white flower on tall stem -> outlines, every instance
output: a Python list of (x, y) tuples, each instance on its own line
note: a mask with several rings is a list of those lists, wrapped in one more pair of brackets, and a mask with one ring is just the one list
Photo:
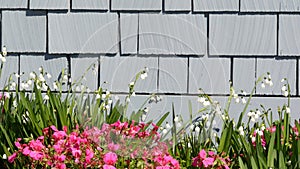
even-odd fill
[(56, 83), (57, 82), (53, 82), (53, 87), (56, 91), (58, 88), (58, 87)]
[(39, 74), (39, 80), (42, 82), (46, 81), (45, 80), (44, 76), (42, 75), (44, 74)]
[(46, 74), (46, 75), (48, 79), (51, 79), (52, 77), (53, 76), (49, 73)]
[(243, 126), (241, 126), (237, 129), (239, 130), (239, 134), (242, 136), (244, 136), (245, 132), (244, 134), (244, 130)]
[(166, 123), (165, 129), (166, 127), (166, 129), (170, 129), (171, 127), (171, 126), (167, 121)]
[(49, 96), (47, 94), (44, 96), (44, 100), (49, 100)]
[(289, 107), (286, 107), (286, 113), (290, 114), (291, 111)]
[(4, 57), (8, 56), (7, 55), (7, 50), (6, 46), (3, 46), (2, 51), (3, 58)]

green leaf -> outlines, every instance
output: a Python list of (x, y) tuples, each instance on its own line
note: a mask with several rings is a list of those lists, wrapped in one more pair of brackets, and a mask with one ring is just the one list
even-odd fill
[(247, 167), (243, 162), (241, 157), (238, 158), (240, 169), (249, 169)]
[(274, 168), (274, 161), (275, 157), (274, 152), (276, 153), (276, 150), (274, 148), (275, 137), (276, 135), (274, 132), (271, 137), (270, 143), (268, 149), (268, 151), (267, 164), (269, 168), (272, 167), (270, 168)]
[(258, 169), (258, 167), (253, 156), (252, 155), (250, 161), (251, 159), (251, 163), (252, 169)]
[(287, 168), (285, 164), (284, 156), (281, 150), (279, 153), (279, 168), (282, 169), (286, 169)]

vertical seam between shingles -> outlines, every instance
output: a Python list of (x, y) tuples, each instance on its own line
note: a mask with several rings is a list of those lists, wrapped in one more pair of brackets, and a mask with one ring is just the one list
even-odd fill
[(29, 11), (30, 8), (30, 0), (27, 0), (27, 7)]
[(194, 0), (191, 0), (191, 13), (193, 13), (194, 9)]
[(276, 18), (277, 22), (276, 25), (277, 23), (276, 36), (276, 55), (279, 56), (279, 13), (277, 13), (277, 20)]
[(209, 18), (209, 14), (207, 14), (207, 23), (206, 27), (207, 31), (206, 29), (207, 33), (207, 36), (206, 34), (207, 38), (207, 42), (205, 43), (207, 43), (207, 47), (206, 47), (208, 58), (210, 55), (210, 51), (209, 53), (210, 48), (208, 47), (210, 46), (209, 43), (210, 45), (209, 40), (209, 29), (210, 31), (209, 26), (210, 21)]
[(2, 35), (3, 37), (2, 32), (2, 24), (3, 26), (2, 22), (3, 14), (1, 10), (0, 13), (0, 42), (1, 48), (3, 44), (2, 43)]
[(157, 66), (158, 66), (157, 69), (157, 91), (158, 93), (160, 89), (159, 88), (159, 82), (160, 68), (160, 56), (157, 57), (158, 62), (156, 63), (158, 63)]
[(46, 11), (46, 52), (48, 55), (49, 51), (49, 41), (48, 43), (49, 39), (49, 31), (48, 26), (49, 28), (48, 19), (48, 11)]
[(300, 59), (296, 58), (296, 96), (300, 95), (299, 94), (299, 60)]
[(100, 75), (101, 71), (101, 61), (100, 63), (101, 59), (101, 56), (98, 56), (98, 61), (97, 59), (98, 67), (98, 71), (97, 69), (98, 73), (98, 75), (97, 79), (98, 77), (97, 82), (97, 90), (100, 86), (100, 82), (101, 78), (100, 80), (101, 76), (101, 73)]
[(257, 57), (255, 57), (255, 83), (254, 81), (255, 90), (254, 94), (258, 93), (256, 92), (257, 90), (257, 86), (259, 85), (256, 85), (257, 77)]
[(117, 12), (118, 18), (118, 45), (120, 57), (122, 55), (121, 42), (122, 41), (121, 34), (121, 23), (120, 23), (121, 21), (120, 16), (120, 12)]
[(67, 64), (68, 68), (68, 73), (67, 71), (68, 80), (67, 85), (70, 90), (71, 84), (69, 79), (72, 77), (72, 72), (71, 68), (72, 70), (71, 63), (71, 56), (69, 55), (65, 56), (67, 57), (67, 61), (68, 65)]
[(139, 35), (140, 21), (140, 15), (138, 12), (137, 16), (138, 14), (138, 19), (137, 23), (138, 21), (137, 28), (137, 55), (139, 55)]
[(187, 62), (187, 93), (189, 93), (189, 73), (190, 61), (190, 57), (186, 58), (188, 59)]
[[(20, 75), (21, 63), (20, 59), (21, 61), (21, 56), (22, 55), (18, 54), (18, 70), (17, 71), (18, 75)], [(18, 77), (17, 82), (18, 86), (18, 90), (20, 90), (20, 77)]]
[(230, 79), (233, 87), (234, 83), (233, 75), (234, 63), (234, 59), (232, 56), (230, 59), (231, 64), (230, 62)]

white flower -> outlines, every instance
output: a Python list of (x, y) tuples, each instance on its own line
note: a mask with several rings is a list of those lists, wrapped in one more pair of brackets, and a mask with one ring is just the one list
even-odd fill
[(5, 63), (6, 62), (6, 58), (1, 56), (0, 57), (2, 62)]
[(150, 112), (149, 111), (149, 108), (147, 107), (145, 107), (143, 111), (146, 113)]
[(96, 99), (100, 99), (102, 97), (98, 94), (96, 94)]
[(290, 114), (291, 111), (289, 107), (286, 107), (286, 113)]
[(166, 129), (170, 129), (171, 127), (169, 123), (167, 121), (166, 123), (166, 127), (165, 125)]
[(45, 80), (44, 76), (41, 74), (39, 74), (39, 80), (42, 82), (46, 81)]
[(200, 131), (200, 129), (198, 125), (195, 129), (195, 132), (199, 133)]
[(90, 93), (92, 91), (88, 88), (86, 89), (87, 93)]
[(165, 134), (168, 132), (167, 129), (163, 129), (162, 133)]
[(239, 134), (242, 136), (244, 136), (244, 131), (243, 126), (240, 126), (238, 130), (239, 130)]
[(265, 126), (263, 126), (265, 125), (261, 126), (261, 131), (264, 131), (265, 130)]
[(261, 88), (265, 88), (265, 84), (263, 82), (261, 85)]
[(44, 96), (44, 100), (49, 100), (49, 96), (47, 94)]
[(145, 72), (146, 73), (142, 73), (140, 76), (143, 81), (147, 76), (147, 73)]
[(190, 130), (193, 130), (195, 126), (192, 124), (190, 126)]
[(108, 100), (108, 104), (112, 104), (113, 101), (110, 99)]
[(16, 83), (14, 82), (12, 82), (11, 85), (14, 89), (16, 87)]
[(241, 103), (246, 104), (246, 100), (243, 96), (242, 101), (243, 102)]
[(103, 99), (107, 98), (106, 97), (106, 94), (102, 94), (101, 97)]
[(28, 85), (32, 85), (32, 80), (28, 80), (27, 83)]
[(254, 122), (256, 122), (256, 119), (253, 117), (251, 117), (251, 121)]
[(238, 94), (234, 94), (233, 96), (235, 99), (238, 98)]
[(204, 101), (203, 103), (203, 107), (204, 105), (205, 107), (210, 105), (210, 102), (208, 101)]
[(269, 86), (273, 86), (273, 82), (271, 80), (269, 83)]
[(129, 85), (129, 86), (133, 86), (134, 84), (134, 82), (130, 82)]
[(235, 103), (239, 103), (240, 101), (239, 97), (238, 99), (237, 97), (235, 100)]
[(182, 125), (179, 121), (177, 124), (176, 122), (176, 125), (179, 129)]
[(47, 73), (46, 75), (48, 79), (51, 79), (52, 77), (50, 73)]
[(281, 80), (282, 84), (285, 80), (285, 78), (281, 79)]
[(25, 89), (25, 83), (23, 82), (21, 82), (20, 87), (21, 90)]
[(136, 94), (135, 92), (132, 92), (132, 95), (133, 97), (137, 95)]
[(281, 88), (282, 92), (283, 92), (287, 91), (287, 87), (285, 85)]
[(284, 91), (283, 94), (286, 98), (287, 97), (289, 93), (288, 91)]
[(256, 114), (261, 115), (261, 113), (258, 109), (256, 112)]
[(191, 148), (192, 147), (190, 143), (190, 141), (187, 146), (189, 147), (187, 148)]
[(109, 110), (110, 108), (109, 104), (108, 106), (107, 104), (105, 107), (106, 110)]
[(15, 99), (13, 102), (13, 106), (16, 107), (17, 107), (17, 101)]
[(35, 73), (32, 72), (29, 74), (30, 78), (35, 79), (36, 77)]
[(243, 91), (242, 92), (242, 93), (245, 97), (247, 94), (247, 92)]
[(43, 90), (47, 90), (48, 88), (48, 86), (44, 83), (42, 83), (42, 86)]
[(68, 81), (68, 76), (66, 75), (63, 76), (63, 81)]
[(260, 130), (257, 131), (257, 132), (259, 136), (262, 136), (263, 134), (264, 133)]
[(15, 77), (18, 78), (21, 76), (17, 73), (15, 73)]
[(126, 102), (129, 103), (131, 101), (129, 97), (126, 97)]
[(5, 154), (3, 154), (2, 159), (6, 160), (7, 159), (7, 155)]
[(174, 122), (179, 122), (179, 116), (177, 114), (175, 118), (174, 117)]
[(2, 52), (3, 56), (6, 57), (7, 55), (7, 48), (4, 46), (3, 45)]
[(247, 116), (250, 117), (254, 115), (254, 113), (255, 112), (251, 111), (249, 112), (248, 112)]
[(120, 99), (119, 96), (116, 95), (114, 98), (116, 101)]
[(53, 87), (55, 90), (59, 88), (58, 87), (56, 83), (57, 82), (53, 82)]
[(198, 97), (198, 102), (202, 103), (206, 100), (205, 99), (204, 97), (200, 97), (199, 99)]
[(43, 68), (41, 67), (39, 67), (39, 71), (42, 72), (43, 70)]

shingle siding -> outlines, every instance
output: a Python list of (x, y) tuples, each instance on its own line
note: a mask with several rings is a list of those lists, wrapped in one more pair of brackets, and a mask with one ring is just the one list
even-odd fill
[(225, 14), (210, 15), (209, 36), (210, 44), (209, 45), (211, 55), (276, 55), (277, 48), (276, 44), (277, 40), (277, 34), (276, 15), (247, 15)]
[(69, 9), (69, 5), (68, 0), (30, 0), (30, 9), (65, 9), (65, 10)]
[(51, 13), (48, 15), (49, 19), (49, 25), (48, 29), (49, 33), (49, 53), (117, 53), (118, 47), (118, 18), (117, 14), (107, 13), (71, 13), (65, 14), (55, 13)]
[(111, 8), (112, 10), (123, 11), (160, 11), (162, 10), (162, 0), (111, 0)]
[(23, 9), (28, 7), (28, 0), (0, 0), (0, 9), (15, 9), (15, 8), (19, 9)]
[(109, 6), (109, 0), (72, 0), (72, 9), (93, 10), (108, 10)]
[(239, 0), (194, 0), (194, 11), (197, 12), (214, 12), (227, 11), (225, 12), (232, 11), (239, 11)]
[(2, 44), (7, 46), (8, 52), (19, 52), (23, 53), (34, 52), (46, 52), (46, 13), (42, 12), (24, 11), (2, 11)]
[(187, 14), (179, 15), (171, 14), (167, 15), (155, 14), (141, 14), (139, 20), (139, 54), (156, 54), (179, 55), (204, 55), (206, 51), (206, 20), (203, 15), (193, 15)]

